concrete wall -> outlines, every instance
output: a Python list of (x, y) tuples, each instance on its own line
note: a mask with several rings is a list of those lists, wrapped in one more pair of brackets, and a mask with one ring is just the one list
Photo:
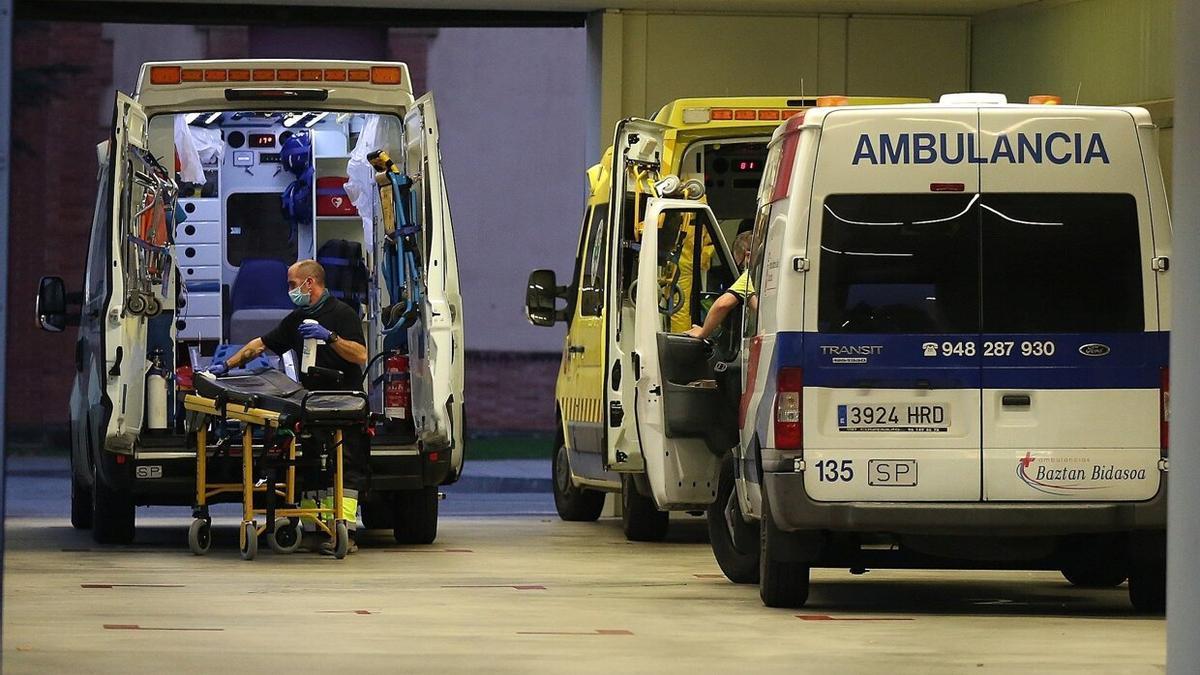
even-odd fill
[(562, 331), (531, 326), (524, 317), (524, 291), (529, 270), (546, 266), (570, 277), (585, 197), (585, 168), (594, 158), (585, 155), (586, 116), (586, 33), (584, 29), (491, 28), (487, 29), (441, 29), (429, 51), (429, 87), (435, 96), (441, 131), (443, 162), (453, 213), (464, 304), (467, 349), (471, 350), (522, 351), (559, 351), (562, 347)]
[(1023, 7), (984, 14), (974, 18), (972, 33), (972, 88), (1003, 93), (1013, 100), (1023, 100), (1031, 94), (1047, 93), (1060, 94), (1067, 102), (1077, 99), (1084, 104), (1143, 104), (1150, 110), (1161, 130), (1159, 148), (1168, 187), (1171, 183), (1174, 80), (1174, 2), (1170, 0), (1083, 0), (1076, 2), (1042, 2)]
[(938, 96), (945, 92), (966, 90), (969, 82), (970, 22), (967, 18), (909, 17), (719, 15), (611, 11), (591, 17), (590, 58), (600, 61), (590, 69), (599, 91), (599, 134), (589, 154), (594, 158), (609, 141), (614, 123), (625, 116), (647, 116), (672, 99), (684, 96), (780, 94), (823, 94)]

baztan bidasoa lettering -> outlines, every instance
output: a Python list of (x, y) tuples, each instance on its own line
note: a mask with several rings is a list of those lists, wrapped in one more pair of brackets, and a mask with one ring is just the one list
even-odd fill
[[(1112, 465), (1105, 466), (1097, 465), (1092, 467), (1090, 480), (1144, 480), (1146, 476), (1146, 469), (1119, 468)], [(1051, 480), (1060, 481), (1067, 480), (1080, 481), (1088, 479), (1088, 474), (1086, 470), (1081, 468), (1050, 468), (1041, 464), (1036, 470), (1036, 480)]]
[(932, 164), (936, 163), (957, 164), (964, 162), (972, 164), (1041, 164), (1046, 161), (1055, 164), (1089, 164), (1095, 161), (1108, 165), (1110, 161), (1101, 133), (1060, 132), (1006, 135), (998, 135), (990, 153), (982, 153), (976, 134), (962, 133), (933, 133), (916, 132), (896, 134), (860, 134), (852, 164), (866, 163), (876, 165)]

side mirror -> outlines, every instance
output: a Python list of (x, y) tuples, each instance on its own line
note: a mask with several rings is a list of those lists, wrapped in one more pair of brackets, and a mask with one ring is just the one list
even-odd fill
[(567, 288), (557, 286), (555, 271), (542, 269), (533, 271), (529, 277), (526, 294), (526, 309), (527, 317), (532, 324), (539, 326), (552, 326), (558, 321), (566, 321), (565, 311), (558, 310), (556, 306), (557, 299), (567, 295)]
[(55, 276), (47, 276), (40, 279), (36, 305), (36, 313), (39, 326), (44, 330), (51, 332), (62, 332), (68, 324), (67, 309), (67, 295), (63, 278)]

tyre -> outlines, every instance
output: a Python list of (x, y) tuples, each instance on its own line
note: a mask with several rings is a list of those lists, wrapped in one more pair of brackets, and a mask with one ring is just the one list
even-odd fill
[(396, 541), (402, 544), (432, 544), (436, 538), (438, 521), (438, 494), (436, 486), (429, 486), (415, 490), (396, 491), (393, 503), (393, 534)]
[(745, 584), (757, 583), (759, 579), (760, 547), (758, 527), (752, 523), (746, 522), (742, 515), (735, 484), (735, 457), (728, 453), (721, 463), (716, 499), (708, 508), (706, 512), (710, 544), (718, 565), (727, 578), (734, 583)]
[(347, 524), (345, 520), (337, 520), (335, 526), (334, 557), (340, 560), (345, 558), (349, 549), (349, 534)]
[(763, 489), (763, 513), (760, 523), (760, 568), (759, 591), (764, 606), (778, 608), (799, 608), (804, 606), (808, 600), (810, 581), (810, 567), (801, 562), (796, 562), (781, 559), (781, 549), (787, 534), (776, 527), (771, 516), (767, 492)]
[(604, 492), (579, 487), (572, 485), (568, 450), (560, 437), (552, 462), (553, 492), (557, 512), (562, 520), (572, 522), (595, 521), (601, 516), (606, 496)]
[(193, 520), (189, 528), (188, 535), (188, 540), (189, 548), (194, 555), (204, 555), (209, 551), (211, 544), (211, 523), (204, 519), (198, 518)]
[(364, 527), (368, 529), (393, 529), (394, 525), (393, 510), (394, 492), (371, 491), (361, 503), (361, 515)]
[(1166, 611), (1166, 565), (1165, 560), (1158, 560), (1136, 560), (1132, 562), (1129, 577), (1129, 594), (1131, 603), (1138, 612), (1150, 614), (1160, 614)]
[(92, 529), (93, 520), (92, 491), (85, 485), (79, 482), (72, 470), (71, 489), (71, 523), (73, 528), (81, 530)]
[(254, 522), (244, 522), (242, 526), (240, 534), (239, 548), (240, 554), (243, 560), (252, 560), (256, 557), (258, 548), (258, 536), (256, 526)]
[(303, 532), (299, 519), (280, 518), (275, 521), (273, 529), (268, 538), (268, 544), (274, 552), (282, 554), (289, 554), (298, 550), (302, 542)]
[(1065, 564), (1061, 571), (1065, 579), (1073, 585), (1082, 588), (1112, 588), (1118, 586), (1126, 580), (1127, 573), (1124, 567), (1117, 562), (1106, 560), (1090, 564), (1078, 563)]
[(102, 544), (128, 544), (133, 541), (135, 530), (135, 506), (131, 496), (127, 491), (115, 489), (106, 485), (93, 468), (93, 488), (91, 492), (92, 516), (92, 534), (95, 541)]
[(625, 536), (629, 541), (656, 542), (664, 540), (667, 534), (669, 523), (669, 512), (659, 510), (652, 498), (641, 494), (631, 477), (622, 476), (622, 523)]

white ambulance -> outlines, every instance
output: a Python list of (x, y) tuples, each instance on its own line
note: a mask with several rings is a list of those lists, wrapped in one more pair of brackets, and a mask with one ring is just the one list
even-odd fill
[[(69, 404), (72, 445), (72, 522), (102, 542), (129, 542), (134, 536), (136, 505), (193, 504), (196, 463), (194, 445), (187, 440), (182, 400), (193, 376), (214, 357), (265, 333), (294, 308), (287, 297), (286, 268), (294, 261), (314, 257), (326, 267), (328, 289), (361, 313), (370, 360), (363, 384), (375, 411), (389, 418), (371, 440), (371, 486), (362, 508), (367, 527), (390, 527), (401, 542), (428, 543), (436, 537), (438, 485), (456, 481), (463, 466), (463, 320), (454, 240), (438, 148), (439, 132), (431, 94), (414, 100), (407, 67), (401, 63), (336, 61), (242, 60), (145, 63), (133, 96), (117, 93), (112, 137), (99, 147), (99, 185), (83, 292), (67, 292), (60, 277), (44, 277), (38, 293), (39, 324), (52, 332), (79, 325), (75, 354), (76, 377)], [(379, 193), (368, 155), (382, 149), (394, 162), (411, 245), (400, 261), (395, 238), (379, 207)]]
[[(740, 381), (739, 440), (720, 478), (709, 518), (714, 553), (731, 580), (758, 583), (766, 605), (799, 607), (807, 601), (811, 567), (1006, 567), (1060, 570), (1076, 586), (1116, 586), (1128, 579), (1131, 601), (1138, 610), (1161, 610), (1164, 604), (1171, 225), (1151, 117), (1139, 108), (1009, 104), (999, 95), (959, 93), (934, 104), (814, 108), (787, 121), (774, 134), (760, 191), (740, 341), (736, 356), (638, 321), (633, 353), (636, 404), (624, 424), (633, 423), (656, 500), (670, 504), (685, 492), (697, 499), (711, 473), (714, 408), (722, 398), (711, 386)], [(650, 317), (658, 312), (661, 271), (655, 261), (661, 228), (647, 227), (641, 243), (637, 312)], [(695, 203), (653, 199), (645, 222), (659, 224), (707, 209)]]

